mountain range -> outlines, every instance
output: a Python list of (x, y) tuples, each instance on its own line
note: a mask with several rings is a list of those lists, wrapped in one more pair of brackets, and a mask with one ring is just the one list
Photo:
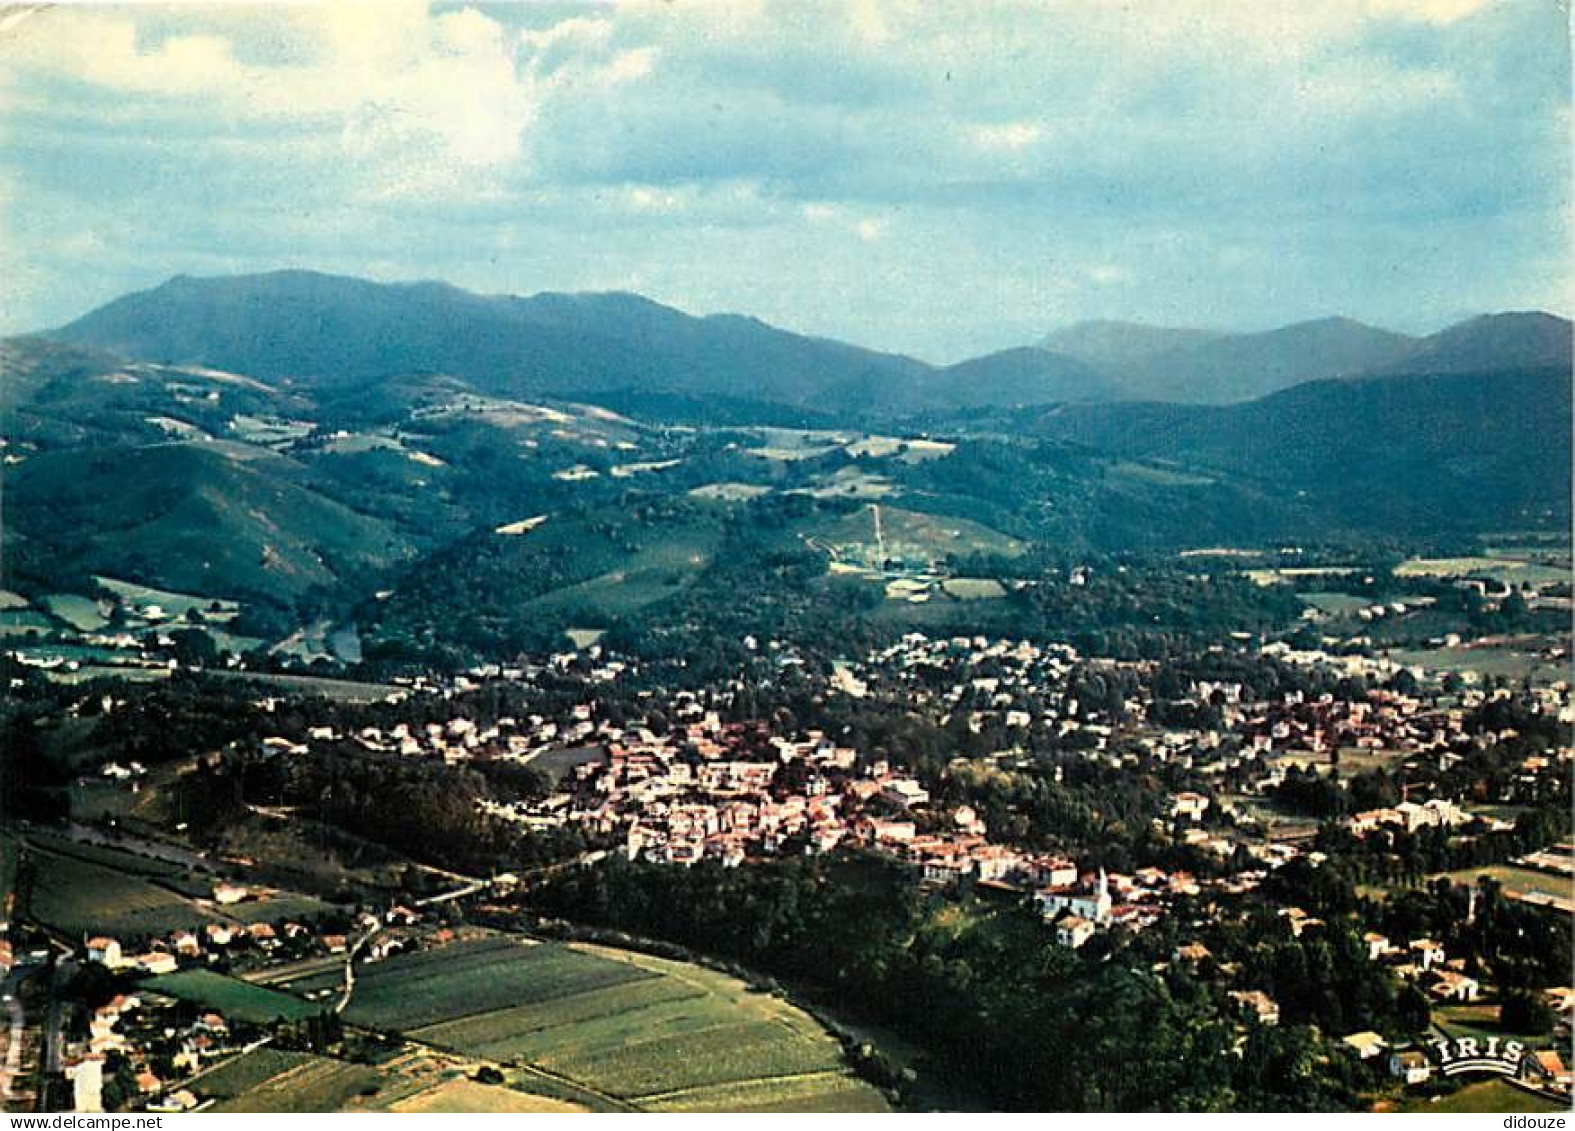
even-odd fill
[[(482, 297), (439, 283), (390, 285), (293, 271), (218, 280), (179, 279), (115, 301), (54, 332), (0, 341), (0, 432), (5, 437), (4, 588), (33, 600), (94, 592), (96, 575), (247, 603), (257, 637), (350, 611), (416, 640), (442, 635), (421, 610), (479, 608), (502, 593), (530, 593), (545, 627), (611, 623), (639, 608), (684, 608), (681, 592), (738, 592), (731, 552), (769, 535), (773, 561), (826, 553), (872, 502), (914, 532), (919, 557), (1037, 543), (1066, 553), (1327, 538), (1470, 538), (1487, 530), (1566, 529), (1570, 514), (1570, 324), (1549, 314), (1489, 315), (1416, 339), (1337, 319), (1246, 335), (1105, 323), (1069, 328), (1048, 341), (946, 366), (795, 334), (737, 314), (698, 318), (630, 294)], [(788, 574), (811, 595), (831, 577), (794, 564)]]
[(292, 270), (209, 280), (178, 276), (151, 290), (123, 296), (46, 336), (143, 360), (208, 366), (319, 388), (414, 372), (442, 372), (509, 395), (726, 397), (802, 409), (825, 407), (883, 417), (1060, 402), (1156, 401), (1215, 404), (1250, 400), (1306, 381), (1387, 372), (1460, 372), (1570, 364), (1570, 323), (1546, 314), (1506, 314), (1471, 320), (1420, 340), (1339, 317), (1240, 335), (1116, 322), (1086, 323), (1050, 335), (1043, 342), (945, 366), (789, 332), (739, 314), (693, 316), (630, 293), (481, 296), (441, 283), (391, 284)]
[(1040, 347), (1100, 369), (1109, 385), (1105, 393), (1082, 400), (1130, 400), (1223, 405), (1255, 399), (1308, 381), (1396, 373), (1456, 373), (1539, 368), (1569, 368), (1571, 329), (1568, 321), (1539, 311), (1481, 316), (1420, 339), (1340, 317), (1303, 322), (1263, 332), (1235, 334), (1117, 322), (1085, 322), (1048, 335)]

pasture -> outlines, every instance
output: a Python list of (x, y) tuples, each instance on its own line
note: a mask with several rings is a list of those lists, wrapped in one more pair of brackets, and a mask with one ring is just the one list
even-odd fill
[(1503, 556), (1482, 556), (1453, 558), (1411, 559), (1395, 567), (1394, 572), (1397, 577), (1421, 577), (1454, 578), (1469, 577), (1488, 578), (1516, 585), (1527, 583), (1535, 585), (1550, 584), (1569, 580), (1569, 569)]
[(1298, 599), (1320, 612), (1330, 616), (1353, 616), (1360, 609), (1368, 607), (1372, 602), (1350, 594), (1335, 592), (1297, 592)]
[(102, 613), (96, 600), (82, 595), (62, 593), (43, 596), (42, 602), (51, 614), (79, 631), (88, 632), (97, 631), (108, 624), (108, 620)]
[(484, 1084), (462, 1077), (453, 1077), (439, 1085), (389, 1105), (389, 1110), (405, 1113), (459, 1114), (464, 1113), (560, 1113), (581, 1110), (574, 1105), (504, 1087)]
[(130, 937), (164, 934), (180, 928), (195, 928), (218, 917), (150, 878), (71, 856), (29, 850), (28, 855), (32, 865), (32, 880), (28, 896), (28, 915), (64, 933), (76, 935), (102, 933)]
[(1502, 864), (1467, 868), (1439, 874), (1457, 884), (1475, 885), (1479, 876), (1486, 875), (1501, 884), (1506, 892), (1515, 893), (1539, 892), (1564, 899), (1575, 899), (1575, 881), (1516, 865)]
[[(507, 936), (491, 936), (361, 966), (346, 1018), (351, 1023), (400, 1032), (424, 1045), (509, 1066), (519, 1086), (531, 1087), (531, 1072), (574, 1086), (605, 1105), (676, 1111), (886, 1111), (884, 1098), (845, 1069), (840, 1044), (806, 1013), (772, 995), (754, 992), (734, 978), (693, 965), (605, 947), (547, 942), (531, 945)], [(296, 993), (312, 980), (289, 984)]]
[(1388, 653), (1389, 658), (1402, 665), (1419, 667), (1431, 673), (1476, 673), (1481, 676), (1499, 676), (1516, 680), (1528, 677), (1543, 683), (1570, 678), (1565, 664), (1530, 653), (1509, 648), (1487, 647), (1439, 647), (1422, 649), (1395, 649)]
[[(215, 1112), (259, 1112), (272, 1113), (331, 1112), (343, 1109), (358, 1097), (375, 1094), (380, 1086), (379, 1072), (373, 1067), (307, 1054), (283, 1054), (292, 1058), (288, 1063), (270, 1061), (238, 1068), (238, 1072), (250, 1075), (282, 1063), (282, 1070), (223, 1098), (210, 1109)], [(251, 1057), (273, 1050), (260, 1049), (245, 1055)]]
[(190, 1085), (192, 1091), (202, 1099), (227, 1100), (240, 1095), (295, 1067), (312, 1059), (309, 1054), (266, 1047), (261, 1047), (224, 1062), (194, 1078)]
[(187, 1001), (215, 1010), (228, 1019), (266, 1024), (278, 1019), (294, 1020), (320, 1012), (321, 1006), (309, 1004), (294, 996), (204, 969), (188, 969), (150, 979), (142, 983), (143, 989), (169, 997)]
[(1405, 1112), (1463, 1113), (1545, 1113), (1565, 1112), (1566, 1108), (1554, 1101), (1519, 1088), (1501, 1079), (1488, 1079), (1470, 1083), (1454, 1092), (1435, 1100), (1420, 1096), (1408, 1097), (1402, 1108)]
[(233, 601), (154, 588), (99, 575), (95, 579), (101, 587), (115, 594), (127, 605), (140, 610), (152, 605), (157, 605), (170, 620), (177, 620), (185, 616), (188, 611), (196, 610), (206, 619), (218, 621), (233, 619), (239, 613), (239, 604)]
[(512, 1088), (478, 1083), (466, 1075), (471, 1066), (446, 1054), (410, 1047), (375, 1066), (264, 1046), (250, 1051), (192, 1079), (191, 1088), (202, 1100), (214, 1103), (211, 1111), (260, 1113), (322, 1111), (445, 1113), (544, 1113), (583, 1110), (578, 1104)]

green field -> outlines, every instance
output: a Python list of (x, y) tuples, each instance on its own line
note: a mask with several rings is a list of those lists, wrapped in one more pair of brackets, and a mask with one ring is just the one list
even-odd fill
[(208, 677), (239, 680), (277, 687), (307, 695), (318, 695), (328, 699), (347, 702), (376, 702), (385, 700), (392, 696), (402, 697), (409, 694), (406, 689), (390, 684), (379, 684), (318, 677), (271, 673), (209, 670)]
[[(752, 992), (738, 980), (700, 967), (609, 948), (551, 943), (526, 946), (505, 937), (492, 937), (407, 955), (360, 967), (347, 1021), (401, 1031), (423, 1044), (511, 1066), (512, 1072), (543, 1072), (609, 1102), (669, 1111), (886, 1111), (884, 1097), (846, 1071), (841, 1046), (804, 1012), (770, 995)], [(310, 981), (290, 984), (293, 993)]]
[(1475, 885), (1478, 877), (1485, 874), (1497, 881), (1509, 892), (1539, 892), (1566, 899), (1575, 899), (1575, 882), (1551, 874), (1513, 865), (1488, 865), (1479, 867), (1462, 869), (1440, 874), (1458, 884)]
[(195, 1078), (190, 1085), (193, 1092), (200, 1097), (222, 1100), (230, 1099), (267, 1082), (268, 1080), (312, 1059), (309, 1054), (263, 1047), (242, 1054)]
[(355, 992), (345, 1018), (352, 1023), (385, 1030), (412, 1030), (495, 1008), (503, 1001), (515, 1005), (540, 1002), (621, 982), (634, 981), (653, 976), (629, 965), (590, 959), (552, 943), (529, 947), (506, 937), (399, 956), (358, 969)]
[(1434, 1006), (1431, 1016), (1434, 1024), (1449, 1036), (1497, 1037), (1501, 1039), (1518, 1039), (1529, 1047), (1537, 1047), (1541, 1035), (1513, 1032), (1504, 1028), (1500, 1022), (1500, 1004), (1496, 1001), (1489, 1001)]
[(1491, 1079), (1472, 1083), (1434, 1102), (1422, 1097), (1409, 1097), (1402, 1110), (1407, 1112), (1454, 1113), (1548, 1113), (1568, 1111), (1567, 1106), (1520, 1089), (1501, 1079)]
[(265, 898), (247, 901), (227, 906), (223, 910), (225, 915), (244, 923), (268, 922), (273, 923), (291, 920), (312, 919), (334, 910), (334, 905), (314, 897), (296, 893), (280, 892)]
[[(99, 575), (96, 579), (103, 588), (116, 594), (123, 602), (140, 607), (158, 605), (169, 619), (179, 619), (192, 609), (217, 621), (233, 618), (239, 610), (238, 604), (233, 601), (154, 588)], [(207, 611), (213, 604), (219, 604), (219, 609), (212, 612)]]
[(266, 1024), (280, 1018), (294, 1020), (320, 1012), (320, 1006), (307, 1003), (294, 996), (204, 969), (190, 969), (156, 977), (141, 983), (144, 989), (211, 1008), (230, 1019)]
[(108, 623), (107, 619), (101, 614), (96, 600), (78, 594), (51, 594), (42, 598), (42, 602), (54, 616), (80, 631), (89, 632), (98, 630)]
[(1333, 616), (1343, 616), (1354, 615), (1358, 610), (1369, 606), (1372, 602), (1359, 597), (1344, 593), (1315, 591), (1316, 592), (1298, 592), (1297, 597), (1305, 603), (1323, 613)]
[(710, 565), (721, 541), (723, 531), (714, 524), (691, 522), (666, 532), (617, 562), (618, 567), (554, 590), (525, 603), (525, 607), (545, 615), (571, 611), (588, 624), (632, 613), (674, 594), (692, 582)]
[[(293, 1054), (299, 1058), (279, 1072), (235, 1093), (210, 1109), (215, 1112), (330, 1112), (342, 1109), (357, 1097), (370, 1093), (380, 1086), (379, 1073), (373, 1067), (305, 1054)], [(260, 1065), (255, 1070), (249, 1065), (243, 1072), (261, 1071), (267, 1065)]]
[(941, 587), (946, 595), (959, 600), (984, 600), (997, 599), (1005, 596), (1005, 590), (998, 580), (987, 578), (975, 578), (959, 577), (945, 580)]
[(51, 618), (39, 612), (24, 609), (0, 611), (0, 636), (24, 636), (30, 633), (46, 634), (55, 630), (57, 626)]
[(481, 1084), (465, 1077), (465, 1065), (439, 1054), (409, 1049), (377, 1067), (261, 1046), (193, 1079), (190, 1089), (217, 1112), (384, 1111), (446, 1113), (542, 1113), (580, 1110), (575, 1103), (534, 1093), (524, 1090)]
[(1394, 574), (1400, 577), (1477, 577), (1490, 578), (1515, 585), (1530, 583), (1535, 585), (1556, 583), (1570, 580), (1570, 570), (1502, 556), (1425, 559), (1411, 559), (1395, 567)]
[(805, 531), (810, 543), (828, 549), (838, 561), (867, 568), (881, 568), (881, 550), (888, 561), (894, 559), (910, 565), (940, 561), (952, 555), (985, 554), (1016, 556), (1026, 549), (1021, 542), (968, 519), (923, 513), (894, 507), (870, 505), (846, 515), (814, 525)]
[(1388, 652), (1389, 658), (1402, 665), (1420, 667), (1431, 672), (1476, 672), (1483, 676), (1494, 675), (1518, 680), (1527, 676), (1539, 681), (1551, 681), (1568, 678), (1569, 673), (1565, 665), (1531, 654), (1506, 648), (1457, 648), (1397, 649)]
[(65, 933), (76, 935), (100, 933), (133, 937), (168, 933), (180, 928), (193, 928), (218, 918), (173, 891), (146, 878), (71, 856), (29, 851), (33, 879), (28, 896), (28, 913), (35, 919)]

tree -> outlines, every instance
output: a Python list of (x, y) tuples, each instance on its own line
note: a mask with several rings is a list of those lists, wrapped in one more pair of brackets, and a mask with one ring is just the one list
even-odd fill
[(1527, 991), (1504, 992), (1500, 1008), (1500, 1027), (1506, 1031), (1517, 1034), (1542, 1036), (1551, 1031), (1557, 1018), (1552, 1009), (1538, 993)]

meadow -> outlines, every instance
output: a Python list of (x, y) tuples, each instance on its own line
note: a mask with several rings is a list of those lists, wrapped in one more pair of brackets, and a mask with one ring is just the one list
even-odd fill
[(143, 989), (210, 1008), (229, 1019), (265, 1024), (280, 1018), (294, 1020), (320, 1012), (321, 1006), (309, 1004), (294, 996), (204, 969), (188, 969), (150, 979), (142, 983)]
[(165, 934), (177, 929), (196, 927), (219, 918), (188, 899), (149, 878), (72, 856), (32, 851), (28, 853), (32, 865), (28, 901), (30, 917), (71, 935), (104, 934), (131, 937)]
[(1506, 556), (1485, 556), (1429, 559), (1411, 559), (1395, 567), (1394, 574), (1400, 577), (1484, 577), (1518, 585), (1524, 583), (1538, 584), (1555, 583), (1569, 580), (1569, 570)]
[(1424, 649), (1398, 649), (1388, 652), (1389, 658), (1402, 665), (1420, 667), (1431, 672), (1475, 672), (1483, 676), (1494, 675), (1516, 680), (1530, 677), (1540, 682), (1548, 682), (1569, 677), (1566, 667), (1555, 661), (1515, 649), (1482, 647), (1439, 647)]
[(408, 1046), (392, 1058), (375, 1066), (268, 1047), (258, 1047), (192, 1079), (191, 1090), (215, 1112), (282, 1113), (308, 1111), (408, 1112), (421, 1113), (542, 1113), (582, 1111), (580, 1105), (508, 1087), (480, 1083), (467, 1077), (465, 1064), (443, 1054)]
[(1501, 1079), (1489, 1079), (1471, 1083), (1435, 1101), (1419, 1096), (1409, 1098), (1402, 1109), (1407, 1112), (1456, 1113), (1543, 1113), (1564, 1112), (1566, 1108), (1554, 1101), (1519, 1088)]
[(1566, 899), (1575, 898), (1575, 882), (1551, 874), (1513, 865), (1501, 864), (1468, 868), (1441, 874), (1455, 883), (1474, 885), (1480, 875), (1487, 875), (1501, 884), (1506, 891), (1515, 893), (1540, 892)]
[[(287, 1054), (293, 1058), (281, 1070), (222, 1099), (210, 1110), (217, 1112), (267, 1112), (271, 1113), (328, 1112), (341, 1110), (357, 1097), (375, 1093), (380, 1084), (378, 1071), (370, 1066), (306, 1054)], [(253, 1068), (250, 1064), (239, 1068), (239, 1072), (251, 1075), (277, 1063), (270, 1061)], [(247, 1057), (272, 1050), (256, 1050)]]

